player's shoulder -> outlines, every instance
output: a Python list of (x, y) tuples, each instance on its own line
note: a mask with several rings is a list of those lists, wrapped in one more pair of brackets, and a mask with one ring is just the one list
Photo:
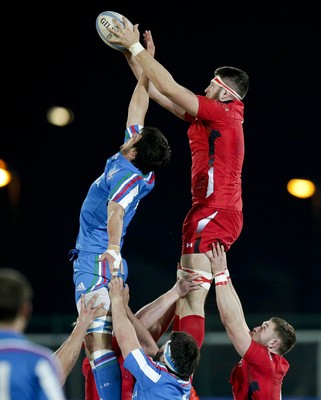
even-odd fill
[(17, 347), (24, 351), (29, 353), (37, 358), (41, 358), (45, 359), (52, 360), (53, 351), (49, 348), (40, 344), (34, 342), (26, 338), (25, 340), (21, 340)]
[(5, 350), (4, 354), (7, 354), (10, 358), (10, 354), (15, 354), (15, 358), (19, 354), (21, 354), (21, 358), (25, 361), (29, 360), (29, 362), (36, 362), (41, 359), (46, 360), (50, 363), (56, 364), (53, 358), (53, 351), (49, 348), (31, 341), (26, 337), (22, 336), (20, 337), (14, 337), (2, 338), (0, 341), (0, 350)]

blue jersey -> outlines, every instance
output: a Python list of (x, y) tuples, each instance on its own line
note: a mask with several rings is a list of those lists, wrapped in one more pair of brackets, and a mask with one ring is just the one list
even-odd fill
[[(122, 236), (120, 246), (122, 246), (128, 225), (134, 216), (140, 200), (148, 194), (153, 189), (155, 182), (155, 176), (153, 172), (145, 175), (121, 154), (121, 152), (119, 152), (108, 159), (104, 171), (101, 176), (93, 182), (82, 205), (80, 215), (80, 226), (76, 244), (76, 249), (83, 251), (100, 254), (106, 251), (108, 245), (107, 222), (107, 206), (109, 201), (114, 201), (121, 205), (124, 209), (124, 214)], [(134, 125), (126, 129), (125, 138), (125, 142), (133, 135), (137, 133), (142, 127), (138, 125)]]
[(17, 400), (66, 400), (60, 383), (60, 372), (55, 358), (49, 349), (31, 342), (23, 335), (15, 332), (2, 330), (0, 333), (0, 399)]
[(124, 362), (124, 367), (129, 370), (136, 380), (133, 392), (132, 398), (136, 400), (165, 399), (178, 400), (188, 400), (190, 395), (191, 387), (191, 381), (186, 381), (182, 380), (167, 370), (166, 366), (158, 362), (154, 362), (151, 358), (146, 355), (142, 349), (137, 349), (128, 354)]

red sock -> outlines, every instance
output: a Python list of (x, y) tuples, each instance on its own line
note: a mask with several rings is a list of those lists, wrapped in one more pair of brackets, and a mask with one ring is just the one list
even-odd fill
[(183, 317), (180, 321), (180, 325), (179, 330), (188, 333), (193, 336), (197, 343), (200, 349), (202, 345), (204, 340), (205, 324), (205, 320), (203, 317), (196, 315), (188, 315), (190, 316)]
[(95, 380), (92, 371), (91, 366), (87, 357), (85, 357), (83, 361), (82, 367), (82, 371), (85, 378), (85, 400), (99, 400), (99, 396), (97, 391), (96, 386)]

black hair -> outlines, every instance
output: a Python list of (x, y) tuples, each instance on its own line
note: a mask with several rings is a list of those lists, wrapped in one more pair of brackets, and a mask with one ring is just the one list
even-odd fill
[(244, 71), (238, 68), (229, 66), (218, 67), (214, 72), (214, 75), (220, 76), (225, 84), (227, 85), (232, 89), (243, 99), (247, 93), (249, 88), (249, 78), (248, 74)]
[(173, 331), (170, 336), (171, 344), (170, 343), (171, 351), (171, 357), (173, 361), (179, 376), (184, 380), (188, 380), (195, 371), (199, 364), (200, 358), (200, 351), (197, 344), (195, 340), (191, 335), (184, 332)]
[(171, 150), (167, 140), (163, 133), (159, 129), (152, 127), (148, 127), (144, 126), (140, 132), (142, 134), (142, 138), (138, 141), (137, 141), (133, 147), (137, 150), (136, 158), (132, 161), (135, 166), (142, 171), (143, 174), (146, 174), (152, 171), (155, 171), (164, 166), (168, 164), (171, 158)]

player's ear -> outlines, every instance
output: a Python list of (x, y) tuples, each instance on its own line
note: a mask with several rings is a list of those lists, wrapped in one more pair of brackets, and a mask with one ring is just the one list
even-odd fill
[(277, 349), (280, 345), (280, 339), (276, 338), (274, 338), (270, 340), (268, 344), (268, 347), (271, 349)]
[(226, 90), (223, 90), (221, 96), (222, 94), (222, 100), (224, 101), (232, 99), (232, 95)]
[(135, 148), (131, 148), (129, 151), (128, 156), (130, 160), (134, 160), (136, 158), (137, 154), (137, 149)]

